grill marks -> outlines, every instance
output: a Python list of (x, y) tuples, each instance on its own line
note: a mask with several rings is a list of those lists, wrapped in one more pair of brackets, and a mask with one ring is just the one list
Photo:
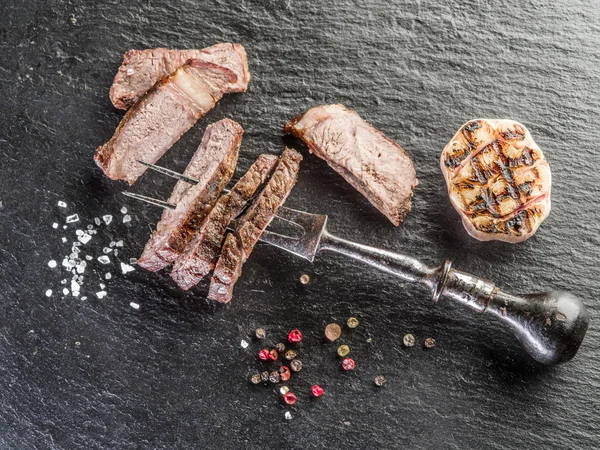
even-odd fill
[(478, 239), (498, 239), (513, 242), (524, 240), (533, 234), (550, 210), (550, 200), (549, 195), (551, 180), (550, 169), (541, 151), (533, 141), (523, 125), (510, 121), (488, 121), (484, 119), (470, 122), (463, 126), (443, 151), (441, 161), (442, 169), (447, 181), (449, 194), (453, 204), (462, 216), (468, 231)]

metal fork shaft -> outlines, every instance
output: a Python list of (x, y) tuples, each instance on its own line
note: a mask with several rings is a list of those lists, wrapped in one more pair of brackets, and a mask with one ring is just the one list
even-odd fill
[(431, 291), (435, 302), (441, 297), (448, 298), (479, 312), (491, 314), (510, 328), (526, 351), (540, 363), (552, 365), (568, 361), (575, 355), (586, 333), (589, 321), (589, 315), (585, 306), (576, 296), (564, 291), (554, 291), (531, 294), (511, 294), (501, 290), (492, 282), (452, 268), (449, 260), (433, 270), (412, 257), (356, 243), (333, 236), (324, 229), (318, 250), (327, 250), (342, 254), (362, 262), (407, 281), (424, 285)]

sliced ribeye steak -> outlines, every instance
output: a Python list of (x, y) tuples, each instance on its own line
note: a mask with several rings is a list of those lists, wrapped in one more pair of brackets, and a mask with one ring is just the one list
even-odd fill
[(190, 60), (173, 74), (163, 79), (142, 98), (135, 106), (128, 110), (112, 137), (105, 145), (98, 147), (94, 158), (98, 166), (102, 168), (106, 175), (113, 179), (122, 179), (132, 185), (147, 168), (138, 162), (140, 160), (151, 163), (155, 162), (187, 131), (195, 124), (197, 120), (209, 111), (223, 95), (225, 86), (237, 77), (228, 69), (216, 65), (195, 60)]
[(459, 214), (468, 233), (479, 241), (496, 240), (514, 243), (523, 241), (532, 236), (550, 211), (551, 172), (542, 152), (533, 140), (528, 130), (520, 123), (509, 120), (498, 120), (477, 119), (468, 122), (462, 126), (444, 149), (441, 156), (441, 168), (447, 183), (450, 200)]
[(253, 204), (248, 209), (238, 220), (235, 230), (227, 235), (219, 258), (216, 265), (211, 281), (208, 298), (222, 302), (230, 302), (234, 286), (241, 273), (242, 266), (248, 258), (263, 232), (276, 214), (278, 209), (285, 201), (296, 182), (302, 156), (297, 152), (291, 149), (285, 149), (272, 176)]
[(224, 86), (224, 92), (246, 92), (250, 77), (245, 49), (241, 44), (221, 43), (199, 50), (177, 50), (162, 48), (139, 50), (131, 50), (125, 53), (123, 61), (117, 72), (110, 90), (110, 98), (115, 107), (121, 109), (127, 109), (133, 105), (162, 78), (174, 72), (190, 59), (194, 59), (218, 65), (230, 69), (238, 78)]
[(226, 230), (231, 221), (241, 213), (248, 202), (268, 178), (277, 164), (278, 158), (273, 155), (261, 155), (245, 174), (233, 187), (231, 191), (221, 196), (203, 224), (188, 244), (184, 252), (177, 260), (173, 266), (171, 277), (182, 289), (187, 290), (195, 285), (212, 270), (225, 236)]
[(165, 209), (137, 264), (150, 271), (158, 271), (175, 261), (184, 250), (189, 241), (202, 224), (214, 206), (221, 192), (230, 180), (236, 167), (243, 131), (239, 124), (229, 119), (224, 119), (209, 126), (204, 135), (202, 142), (183, 174), (199, 181), (195, 186), (183, 181), (178, 181), (169, 199), (169, 203), (176, 205), (176, 209)]
[(401, 147), (363, 119), (354, 111), (348, 109), (342, 105), (322, 105), (311, 109), (302, 115), (285, 124), (285, 131), (302, 139), (308, 146), (311, 152), (323, 159), (397, 226), (401, 223), (410, 211), (413, 189), (417, 184), (416, 174), (411, 159)]

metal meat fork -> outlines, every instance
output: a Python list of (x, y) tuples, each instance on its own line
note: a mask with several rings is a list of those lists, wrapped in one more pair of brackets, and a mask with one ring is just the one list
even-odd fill
[[(579, 298), (565, 291), (554, 291), (530, 294), (511, 294), (501, 290), (492, 282), (452, 268), (449, 260), (436, 268), (430, 268), (412, 257), (349, 241), (330, 234), (326, 228), (328, 217), (282, 207), (277, 211), (277, 217), (301, 228), (304, 232), (298, 238), (267, 230), (260, 236), (262, 241), (313, 262), (318, 252), (322, 250), (332, 251), (357, 260), (409, 282), (422, 284), (430, 290), (434, 303), (443, 297), (451, 299), (478, 312), (491, 314), (509, 327), (526, 351), (538, 362), (549, 365), (559, 364), (570, 360), (576, 354), (588, 328), (589, 316), (586, 307)], [(178, 179), (190, 182), (196, 181), (161, 167), (145, 163), (148, 167)]]

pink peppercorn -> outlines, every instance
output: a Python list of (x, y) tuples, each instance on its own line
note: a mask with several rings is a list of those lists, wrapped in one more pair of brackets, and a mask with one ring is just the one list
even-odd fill
[(277, 360), (278, 356), (278, 353), (276, 349), (273, 349), (267, 353), (269, 353), (269, 359), (273, 360), (273, 361)]
[(291, 343), (297, 343), (301, 341), (302, 339), (302, 333), (300, 332), (301, 331), (296, 329), (291, 331), (290, 331), (288, 335), (288, 341)]
[(355, 363), (353, 359), (351, 358), (347, 358), (342, 361), (342, 368), (347, 371), (354, 370), (355, 368)]
[(296, 395), (295, 394), (291, 392), (287, 392), (283, 397), (284, 402), (289, 405), (292, 405), (296, 403), (297, 399)]
[(290, 369), (286, 366), (282, 366), (279, 370), (280, 377), (282, 381), (287, 381), (290, 379), (291, 373)]
[(259, 359), (260, 359), (264, 361), (270, 359), (270, 352), (266, 349), (261, 349), (258, 354)]
[(314, 397), (318, 397), (322, 396), (324, 392), (323, 388), (316, 384), (312, 386), (311, 391), (311, 392)]

